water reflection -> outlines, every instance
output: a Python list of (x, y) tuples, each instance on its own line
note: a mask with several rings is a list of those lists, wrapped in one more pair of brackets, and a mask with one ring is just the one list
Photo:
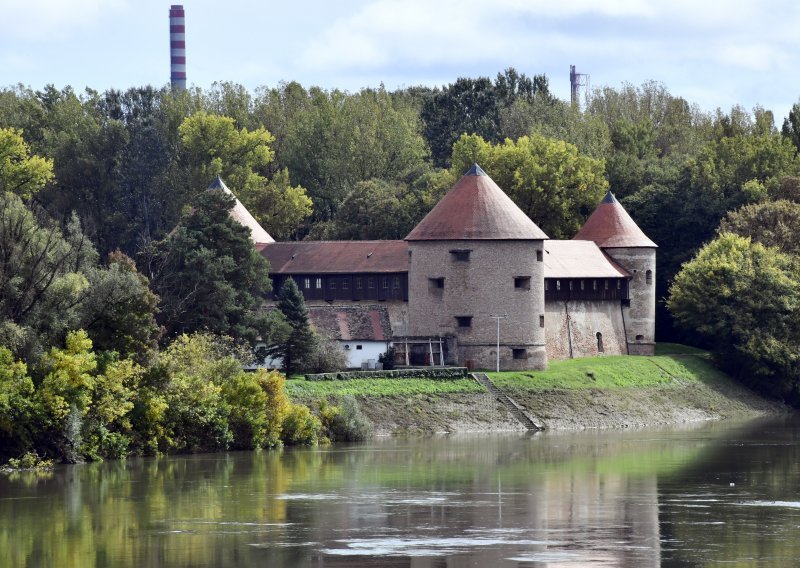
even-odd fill
[(796, 422), (735, 426), (719, 425), (683, 430), (477, 437), (471, 436), (408, 440), (381, 440), (367, 446), (178, 457), (64, 467), (44, 476), (24, 473), (0, 477), (0, 548), (9, 566), (212, 566), (329, 567), (333, 566), (430, 567), (656, 566), (732, 562), (794, 565), (800, 557), (800, 544), (794, 536), (800, 523), (798, 431)]

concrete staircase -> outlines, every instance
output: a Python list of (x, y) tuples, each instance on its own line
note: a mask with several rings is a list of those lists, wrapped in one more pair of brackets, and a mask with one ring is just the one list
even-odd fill
[(490, 394), (491, 394), (508, 409), (511, 414), (528, 430), (540, 431), (545, 429), (544, 425), (529, 414), (514, 400), (504, 392), (497, 387), (485, 373), (472, 373), (471, 376), (479, 383), (485, 387)]

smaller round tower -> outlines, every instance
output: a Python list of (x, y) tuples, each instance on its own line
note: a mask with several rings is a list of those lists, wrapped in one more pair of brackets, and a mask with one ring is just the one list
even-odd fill
[(630, 274), (629, 287), (629, 299), (623, 302), (622, 309), (628, 353), (632, 355), (653, 355), (655, 348), (655, 299), (656, 244), (646, 236), (611, 192), (609, 191), (574, 239), (594, 241), (599, 247)]

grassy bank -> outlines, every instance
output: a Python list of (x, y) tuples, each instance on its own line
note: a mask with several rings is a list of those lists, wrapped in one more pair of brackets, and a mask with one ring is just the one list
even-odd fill
[[(675, 344), (658, 345), (656, 355), (649, 357), (609, 356), (551, 362), (546, 371), (488, 373), (495, 384), (549, 429), (623, 428), (668, 425), (731, 418), (748, 418), (785, 413), (789, 410), (778, 403), (766, 400), (748, 390), (714, 367), (708, 354), (703, 351)], [(293, 379), (286, 382), (287, 394), (297, 402), (312, 403), (318, 399), (353, 394), (378, 433), (386, 434), (404, 432), (414, 433), (505, 430), (524, 429), (497, 399), (471, 378), (451, 380), (369, 378), (337, 381), (309, 381)]]
[(698, 382), (719, 384), (732, 380), (713, 366), (707, 353), (698, 349), (675, 344), (659, 345), (656, 356), (646, 357), (612, 356), (577, 359), (550, 362), (546, 371), (487, 373), (498, 387), (515, 391), (541, 391), (561, 389), (619, 389), (660, 387), (665, 388), (684, 386), (688, 382)]

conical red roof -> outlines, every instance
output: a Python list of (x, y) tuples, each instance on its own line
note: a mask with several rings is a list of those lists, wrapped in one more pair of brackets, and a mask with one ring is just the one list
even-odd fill
[(578, 233), (573, 239), (578, 240), (585, 240), (594, 241), (600, 248), (650, 247), (657, 248), (656, 244), (646, 236), (610, 191), (609, 191)]
[(549, 238), (497, 185), (476, 163), (449, 191), (417, 226), (406, 237), (406, 241), (435, 240), (539, 240)]

